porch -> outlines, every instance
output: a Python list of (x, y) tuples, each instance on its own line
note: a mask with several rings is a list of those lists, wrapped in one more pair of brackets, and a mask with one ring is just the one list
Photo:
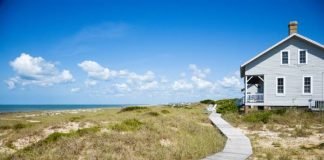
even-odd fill
[(262, 105), (264, 102), (264, 75), (246, 75), (244, 79), (245, 84), (245, 88), (241, 90), (244, 91), (244, 104), (247, 105)]

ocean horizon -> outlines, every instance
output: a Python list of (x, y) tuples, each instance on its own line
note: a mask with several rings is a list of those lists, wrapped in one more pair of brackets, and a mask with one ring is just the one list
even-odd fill
[(119, 108), (136, 105), (145, 105), (143, 104), (0, 104), (0, 113), (15, 112), (27, 112), (34, 111), (61, 110), (81, 109), (85, 109), (104, 108)]

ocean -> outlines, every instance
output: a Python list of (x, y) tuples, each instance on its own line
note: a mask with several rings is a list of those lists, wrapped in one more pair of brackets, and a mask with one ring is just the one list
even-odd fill
[(0, 105), (0, 113), (9, 112), (24, 112), (35, 111), (54, 110), (63, 110), (80, 109), (84, 109), (103, 108), (120, 108), (135, 105), (133, 104), (70, 104), (48, 105), (44, 104), (28, 105), (13, 105), (9, 104), (11, 105)]

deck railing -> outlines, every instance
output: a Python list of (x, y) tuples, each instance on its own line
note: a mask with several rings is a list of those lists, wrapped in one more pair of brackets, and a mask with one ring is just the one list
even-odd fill
[(314, 111), (324, 111), (324, 100), (311, 100), (311, 102), (309, 108)]
[(264, 94), (262, 93), (257, 93), (253, 94), (247, 94), (247, 102), (250, 103), (263, 103), (264, 101)]

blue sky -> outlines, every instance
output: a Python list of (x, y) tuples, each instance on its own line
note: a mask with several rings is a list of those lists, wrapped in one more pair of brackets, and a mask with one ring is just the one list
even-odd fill
[(287, 24), (292, 20), (299, 21), (298, 32), (303, 35), (323, 44), (324, 40), (324, 3), (320, 1), (309, 0), (301, 1), (213, 1), (209, 0), (185, 1), (125, 1), (119, 0), (113, 1), (93, 0), (89, 1), (31, 0), (0, 0), (0, 104), (42, 104), (83, 103), (92, 104), (115, 103), (160, 103), (190, 101), (195, 101), (206, 98), (218, 99), (223, 98), (241, 97), (242, 82), (238, 75), (239, 66), (253, 56), (287, 36)]

